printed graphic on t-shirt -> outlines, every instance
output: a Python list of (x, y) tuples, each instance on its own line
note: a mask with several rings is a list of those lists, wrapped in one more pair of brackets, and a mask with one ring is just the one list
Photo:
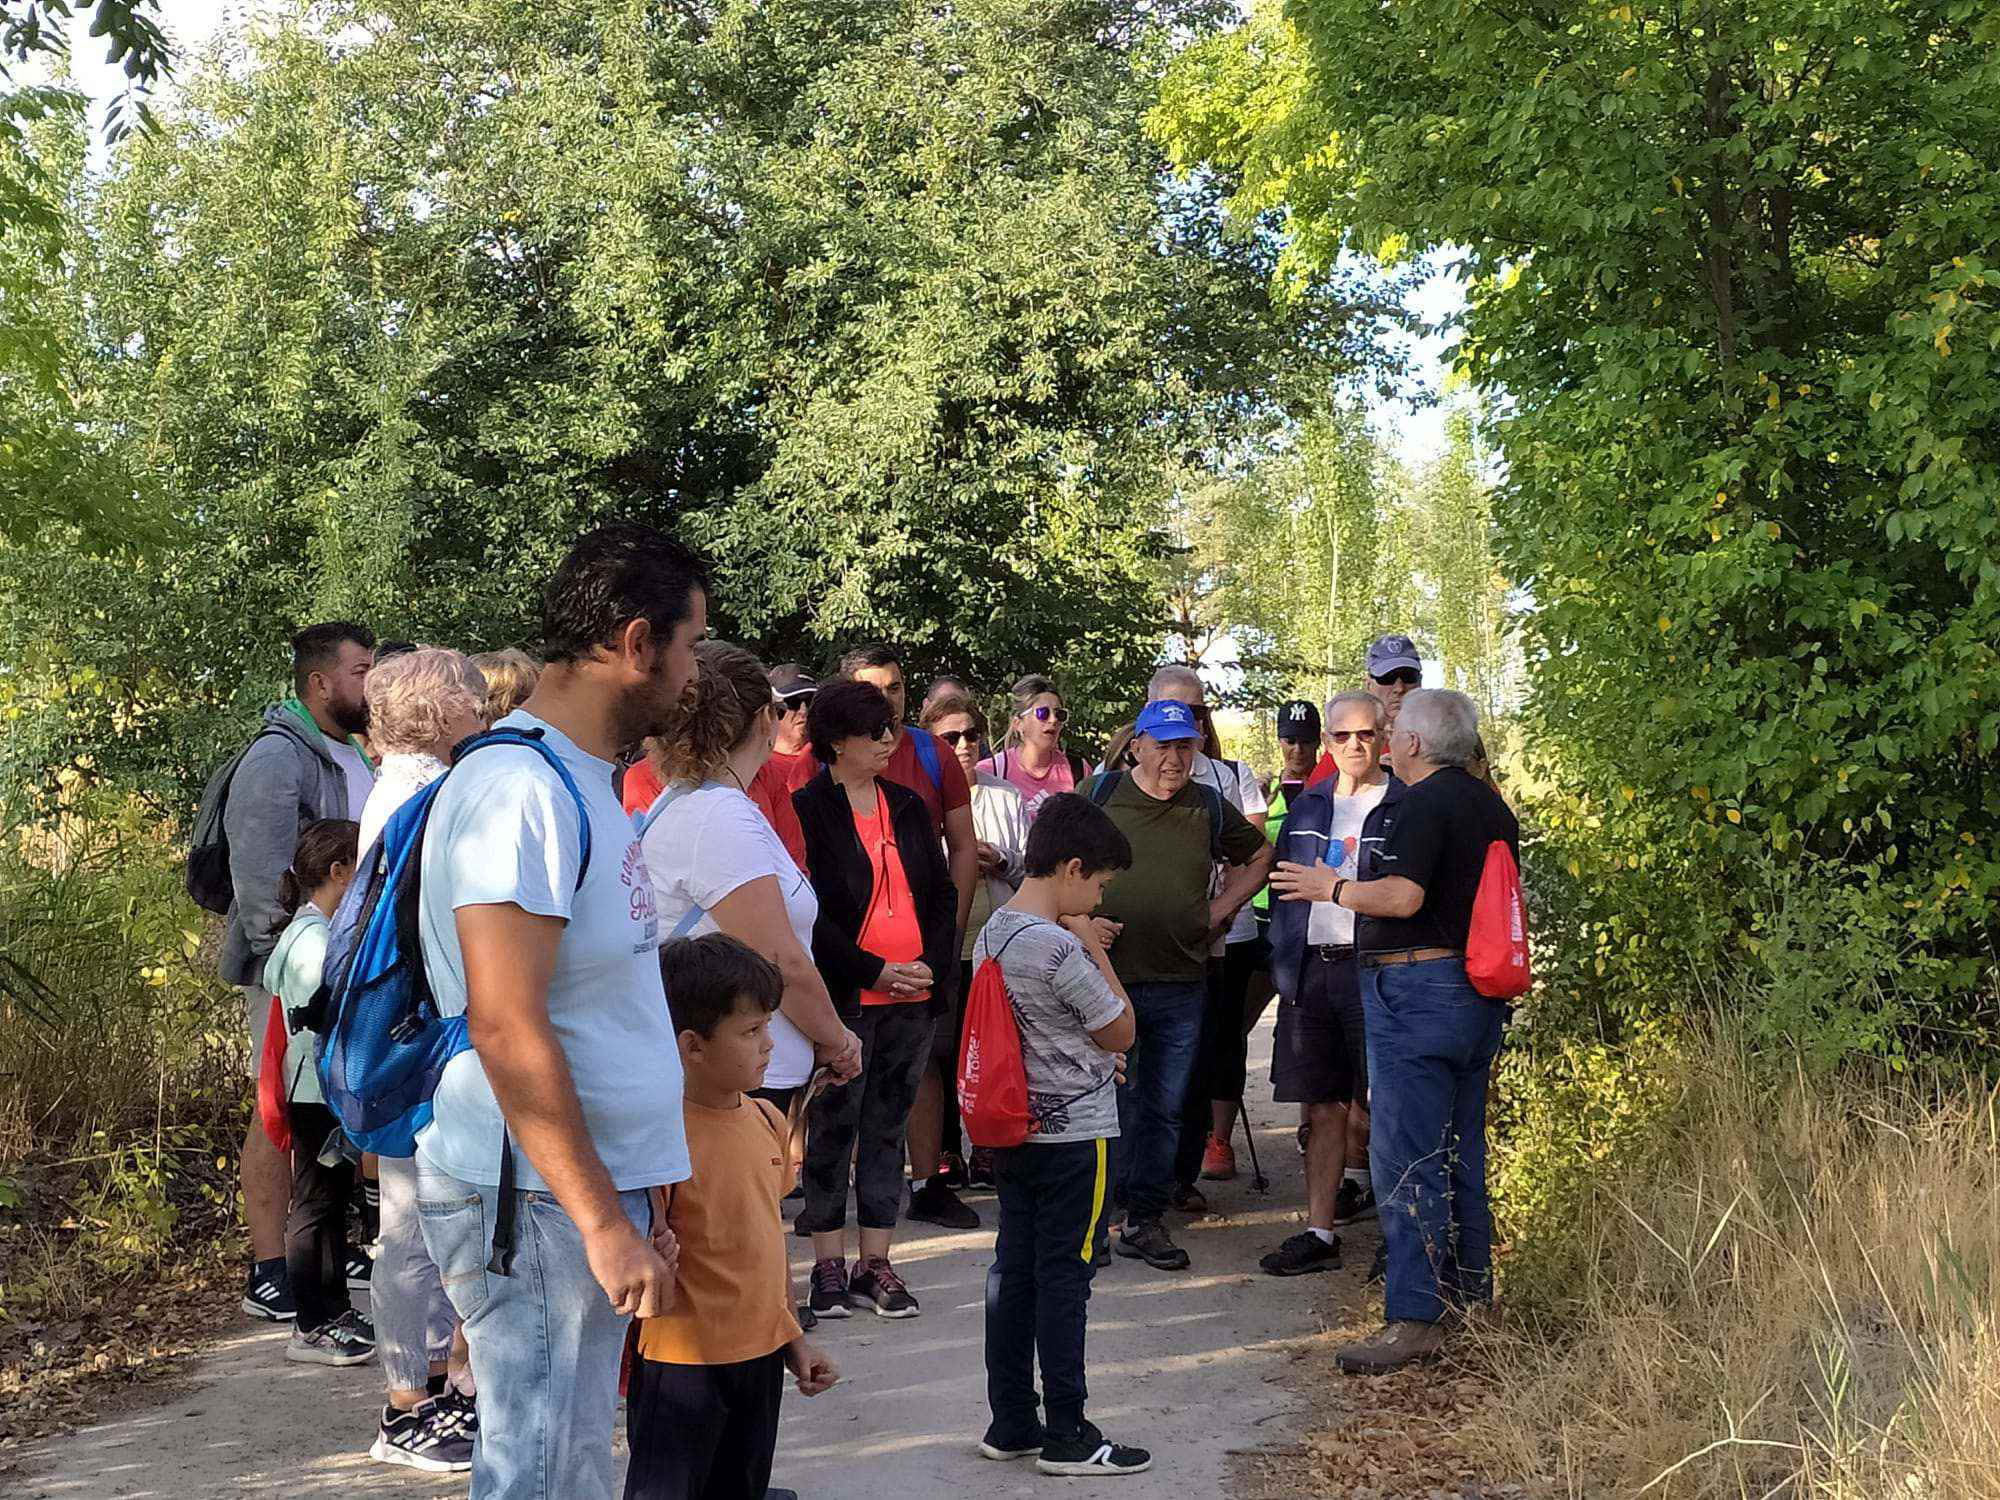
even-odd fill
[(659, 948), (658, 920), (655, 894), (644, 859), (641, 843), (635, 838), (628, 846), (621, 867), (621, 883), (627, 890), (632, 920), (641, 926), (641, 935), (633, 944), (633, 953), (643, 953)]

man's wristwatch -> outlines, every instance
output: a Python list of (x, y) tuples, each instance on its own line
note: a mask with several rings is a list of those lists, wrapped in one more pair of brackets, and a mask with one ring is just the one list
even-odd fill
[(1330, 899), (1334, 905), (1339, 905), (1341, 892), (1349, 881), (1343, 877), (1336, 877), (1332, 893)]

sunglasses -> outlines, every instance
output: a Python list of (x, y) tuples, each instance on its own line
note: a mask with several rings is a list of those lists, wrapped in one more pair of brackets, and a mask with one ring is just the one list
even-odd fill
[(1352, 730), (1333, 730), (1328, 732), (1328, 736), (1335, 744), (1344, 745), (1351, 739), (1365, 745), (1374, 743), (1378, 737), (1378, 731), (1371, 729), (1356, 729)]
[(895, 734), (895, 725), (891, 722), (885, 722), (876, 730), (871, 733), (870, 738), (877, 741), (887, 741), (893, 739)]
[(1413, 669), (1395, 669), (1387, 675), (1372, 678), (1377, 684), (1385, 686), (1398, 684), (1410, 687), (1418, 686), (1421, 681), (1421, 674)]
[(967, 729), (938, 732), (936, 737), (945, 743), (955, 748), (962, 743), (969, 743), (976, 746), (980, 741), (981, 736), (977, 730)]
[(1045, 723), (1052, 720), (1059, 725), (1066, 723), (1070, 713), (1066, 708), (1058, 706), (1039, 705), (1030, 710), (1034, 719)]
[(788, 697), (774, 696), (774, 701), (777, 711), (782, 714), (805, 711), (810, 705), (816, 695), (814, 691), (809, 690)]

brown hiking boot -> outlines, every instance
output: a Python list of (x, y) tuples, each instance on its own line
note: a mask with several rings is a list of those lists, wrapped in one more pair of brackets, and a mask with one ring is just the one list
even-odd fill
[(1336, 1365), (1345, 1374), (1387, 1374), (1415, 1363), (1434, 1360), (1441, 1354), (1446, 1341), (1446, 1332), (1442, 1325), (1409, 1320), (1388, 1322), (1374, 1335), (1343, 1347), (1336, 1352)]

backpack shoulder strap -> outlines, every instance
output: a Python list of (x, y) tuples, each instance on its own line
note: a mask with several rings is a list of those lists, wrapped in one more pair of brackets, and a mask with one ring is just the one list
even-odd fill
[(768, 1100), (751, 1097), (746, 1101), (756, 1108), (773, 1135), (782, 1155), (789, 1150), (789, 1129), (783, 1114)]
[[(640, 821), (636, 835), (642, 842), (656, 821), (675, 803), (692, 794), (697, 788), (686, 783), (676, 783), (664, 790)], [(707, 914), (707, 909), (691, 901), (689, 909), (671, 931), (665, 941), (673, 941), (686, 937)]]
[(935, 791), (942, 792), (941, 771), (936, 739), (928, 731), (918, 726), (906, 726), (905, 733), (910, 736), (919, 762)]
[(1221, 864), (1228, 862), (1222, 844), (1222, 832), (1224, 825), (1221, 794), (1217, 789), (1204, 783), (1190, 783), (1196, 786), (1202, 794), (1209, 815), (1211, 863)]
[(1072, 777), (1073, 785), (1080, 785), (1087, 779), (1089, 772), (1088, 765), (1081, 756), (1073, 752), (1066, 752), (1066, 758)]
[(1124, 772), (1108, 768), (1091, 783), (1089, 799), (1094, 805), (1101, 807), (1106, 805), (1122, 780)]

